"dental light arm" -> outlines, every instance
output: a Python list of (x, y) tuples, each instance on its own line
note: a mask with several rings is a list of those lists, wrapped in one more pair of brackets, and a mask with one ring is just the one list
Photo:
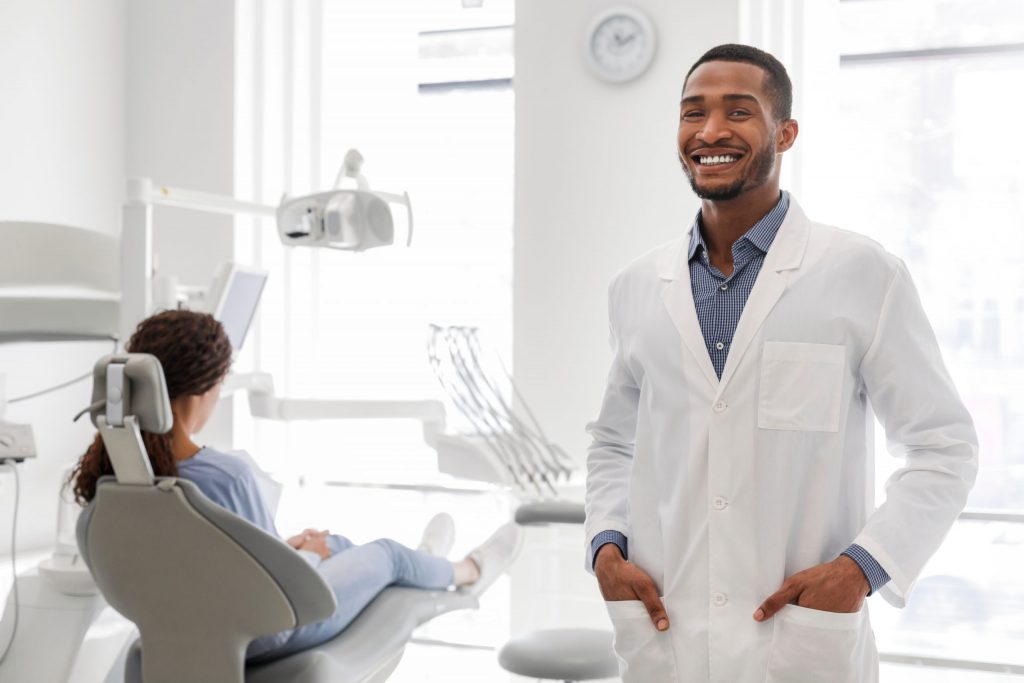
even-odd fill
[(389, 204), (404, 205), (407, 219), (407, 245), (411, 244), (413, 224), (411, 202), (407, 193), (399, 194), (372, 190), (360, 171), (363, 157), (355, 150), (349, 150), (339, 178), (354, 177), (358, 188), (350, 189), (337, 187), (329, 191), (298, 197), (283, 196), (277, 207), (194, 190), (155, 185), (148, 179), (129, 179), (126, 202), (123, 208), (123, 227), (121, 243), (121, 280), (123, 284), (118, 328), (121, 338), (128, 338), (137, 323), (153, 312), (154, 287), (153, 230), (153, 206), (169, 206), (217, 214), (274, 217), (279, 238), (284, 245), (315, 247), (337, 250), (359, 251), (394, 244), (394, 221)]

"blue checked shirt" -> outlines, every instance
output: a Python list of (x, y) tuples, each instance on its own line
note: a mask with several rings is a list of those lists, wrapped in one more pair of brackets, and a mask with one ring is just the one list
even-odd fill
[[(789, 205), (789, 194), (783, 191), (777, 204), (736, 242), (732, 245), (734, 271), (728, 277), (710, 262), (707, 248), (701, 232), (701, 216), (699, 211), (694, 224), (688, 254), (690, 277), (694, 304), (709, 356), (717, 375), (721, 378), (739, 320), (767, 253), (788, 211)], [(865, 574), (873, 593), (890, 580), (889, 576), (871, 555), (857, 544), (853, 544), (842, 553), (855, 561)], [(628, 558), (626, 536), (616, 531), (603, 531), (592, 539), (592, 567), (601, 546), (611, 542), (618, 547), (624, 558)]]

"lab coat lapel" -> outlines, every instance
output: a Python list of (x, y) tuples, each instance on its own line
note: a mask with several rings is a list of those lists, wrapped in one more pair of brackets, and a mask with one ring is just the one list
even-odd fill
[(806, 249), (810, 226), (808, 219), (792, 197), (787, 215), (769, 249), (759, 274), (742, 313), (731, 345), (718, 389), (719, 396), (725, 390), (757, 332), (786, 289), (795, 269), (800, 267)]
[(674, 247), (663, 252), (658, 264), (658, 270), (662, 283), (662, 299), (668, 313), (684, 342), (711, 386), (716, 388), (719, 382), (706, 347), (697, 316), (692, 291), (687, 253), (690, 230)]

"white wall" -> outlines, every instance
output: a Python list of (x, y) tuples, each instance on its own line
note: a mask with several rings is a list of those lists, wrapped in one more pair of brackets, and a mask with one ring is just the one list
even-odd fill
[(46, 221), (71, 224), (116, 234), (120, 223), (119, 206), (122, 195), (125, 164), (124, 12), (126, 0), (93, 0), (85, 3), (72, 0), (3, 0), (0, 9), (0, 129), (0, 219)]
[[(228, 195), (234, 192), (234, 3), (199, 0), (133, 0), (127, 6), (127, 174), (132, 177), (148, 177), (159, 184)], [(207, 285), (218, 262), (233, 256), (232, 218), (165, 208), (155, 210), (154, 252), (156, 269), (177, 275), (183, 284)]]
[[(158, 184), (230, 196), (234, 194), (235, 2), (210, 2), (206, 0), (132, 0), (126, 8), (127, 156), (127, 177), (147, 177)], [(234, 257), (233, 219), (229, 217), (167, 207), (154, 208), (153, 263), (157, 272), (175, 276), (181, 285), (208, 286), (218, 264)], [(231, 398), (226, 398), (203, 432), (204, 443), (231, 444)]]
[(518, 0), (516, 7), (516, 132), (514, 362), (516, 380), (552, 438), (581, 460), (588, 442), (583, 425), (597, 414), (609, 359), (606, 308), (606, 289), (611, 276), (631, 259), (680, 234), (700, 207), (679, 167), (675, 141), (681, 85), (687, 69), (708, 47), (739, 40), (739, 0), (710, 3), (693, 0), (641, 0), (632, 4), (649, 14), (658, 31), (658, 52), (651, 69), (637, 80), (623, 85), (609, 85), (591, 76), (582, 59), (583, 34), (593, 14), (608, 4), (603, 0), (552, 3), (539, 0)]
[[(96, 0), (86, 3), (69, 0), (4, 0), (0, 5), (0, 151), (0, 220), (24, 220), (64, 223), (113, 234), (118, 233), (125, 171), (125, 111), (124, 52), (125, 0)], [(73, 425), (70, 418), (89, 401), (89, 386), (84, 382), (51, 395), (9, 406), (7, 420), (34, 425), (39, 457), (19, 467), (23, 485), (18, 534), (19, 548), (31, 548), (52, 542), (55, 533), (57, 497), (61, 474), (87, 446), (92, 430), (87, 420)], [(0, 373), (6, 375), (8, 397), (18, 397), (83, 374), (99, 354), (109, 351), (108, 343), (0, 345)], [(10, 475), (0, 475), (0, 556), (8, 552), (13, 499)]]
[[(60, 222), (119, 235), (126, 176), (149, 176), (159, 183), (228, 194), (233, 193), (234, 3), (196, 0), (90, 0), (3, 0), (0, 4), (0, 212), (0, 219)], [(19, 466), (23, 484), (17, 543), (24, 550), (46, 546), (53, 541), (61, 473), (84, 451), (94, 431), (86, 419), (72, 425), (71, 417), (89, 402), (90, 383), (83, 382), (48, 396), (8, 406), (5, 418), (34, 426), (40, 457)], [(206, 284), (217, 262), (232, 257), (231, 220), (198, 216), (167, 210), (155, 213), (158, 223), (155, 248), (160, 266), (190, 284)], [(111, 346), (102, 342), (0, 346), (0, 372), (6, 376), (7, 397), (15, 397), (54, 385), (83, 373)], [(13, 500), (10, 476), (0, 474), (0, 556), (7, 553)]]

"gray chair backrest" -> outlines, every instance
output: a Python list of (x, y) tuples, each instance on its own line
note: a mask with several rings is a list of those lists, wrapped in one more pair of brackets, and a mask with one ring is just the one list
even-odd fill
[[(149, 366), (133, 374), (122, 396), (125, 405), (121, 428), (109, 425), (102, 409), (93, 414), (118, 476), (101, 478), (93, 501), (78, 520), (78, 545), (102, 594), (115, 609), (138, 626), (140, 632), (142, 680), (146, 683), (243, 683), (246, 645), (254, 638), (329, 618), (336, 606), (333, 594), (320, 575), (286, 544), (207, 499), (191, 481), (153, 476), (141, 439), (136, 411), (151, 418), (170, 408), (162, 373), (153, 373), (155, 358), (129, 354), (126, 361)], [(96, 372), (95, 381), (107, 387), (107, 368)], [(107, 367), (124, 359), (106, 358)], [(132, 462), (132, 458), (146, 458), (145, 462)]]

